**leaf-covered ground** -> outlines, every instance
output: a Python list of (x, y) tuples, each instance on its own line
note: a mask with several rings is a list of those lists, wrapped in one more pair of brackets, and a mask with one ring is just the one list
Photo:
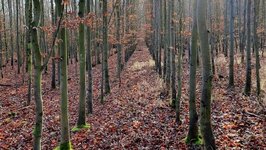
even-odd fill
[[(188, 87), (189, 79), (188, 64), (186, 58), (184, 62), (183, 82), (181, 106), (181, 114), (182, 124), (178, 126), (175, 122), (175, 113), (173, 109), (169, 107), (169, 100), (160, 96), (160, 94), (163, 90), (163, 82), (154, 70), (154, 62), (152, 61), (147, 49), (144, 45), (143, 39), (139, 39), (139, 45), (123, 71), (121, 77), (122, 82), (120, 87), (115, 75), (116, 56), (114, 55), (109, 58), (111, 83), (111, 94), (106, 97), (103, 105), (99, 103), (99, 98), (101, 78), (100, 64), (93, 69), (94, 97), (94, 114), (87, 117), (87, 122), (91, 126), (90, 130), (84, 130), (77, 132), (71, 132), (71, 140), (74, 149), (188, 149), (184, 142), (188, 129), (189, 120), (188, 115)], [(266, 147), (265, 112), (265, 107), (262, 106), (263, 96), (260, 101), (255, 98), (255, 84), (250, 98), (243, 96), (242, 91), (244, 86), (245, 76), (245, 65), (235, 64), (235, 89), (230, 91), (227, 88), (227, 68), (226, 61), (221, 59), (216, 61), (218, 73), (224, 76), (224, 78), (214, 77), (213, 87), (212, 110), (212, 121), (216, 142), (218, 149), (263, 149)], [(5, 78), (0, 80), (0, 84), (8, 84), (12, 86), (0, 86), (0, 149), (32, 149), (32, 134), (34, 122), (34, 101), (32, 101), (30, 106), (26, 106), (27, 92), (27, 87), (26, 83), (22, 85), (22, 81), (23, 75), (17, 75), (9, 67), (4, 68)], [(50, 81), (50, 70), (48, 70), (48, 74), (44, 74), (42, 83), (43, 91), (44, 113), (44, 119), (42, 145), (42, 149), (52, 149), (59, 145), (60, 139), (60, 105), (59, 89), (51, 90)], [(69, 111), (70, 127), (74, 128), (77, 118), (78, 102), (79, 98), (78, 73), (77, 64), (69, 64)], [(201, 84), (199, 68), (198, 72), (197, 97), (197, 102), (199, 105)], [(262, 70), (262, 82), (265, 82), (265, 74)], [(262, 66), (266, 65), (266, 60), (262, 60)]]

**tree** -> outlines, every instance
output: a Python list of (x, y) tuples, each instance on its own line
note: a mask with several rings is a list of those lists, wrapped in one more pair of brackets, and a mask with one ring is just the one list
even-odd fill
[(10, 0), (8, 0), (9, 14), (9, 18), (10, 32), (10, 38), (11, 52), (11, 65), (13, 70), (14, 60), (14, 52), (13, 37), (13, 33), (12, 32), (13, 26), (12, 11), (12, 1)]
[[(247, 0), (244, 0), (244, 12), (243, 17), (244, 19), (243, 24), (243, 28), (241, 36), (242, 38), (240, 45), (241, 55), (241, 63), (244, 63), (244, 55), (246, 43), (246, 32), (247, 34), (246, 28), (246, 24), (247, 16), (246, 18), (247, 8), (246, 10), (247, 6)], [(240, 17), (241, 19), (241, 16)]]
[(245, 84), (244, 93), (245, 95), (250, 96), (251, 88), (251, 24), (250, 26), (251, 18), (251, 0), (248, 0), (247, 5), (247, 40), (246, 57), (246, 80)]
[(25, 3), (25, 8), (26, 24), (27, 28), (26, 33), (26, 45), (27, 61), (26, 66), (28, 73), (28, 90), (27, 105), (29, 105), (31, 100), (31, 95), (32, 95), (31, 91), (32, 85), (32, 55), (31, 38), (31, 30), (32, 14), (32, 0), (26, 0)]
[(19, 28), (19, 7), (20, 9), (19, 4), (20, 6), (19, 0), (16, 0), (16, 42), (17, 56), (17, 60), (18, 74), (20, 74), (21, 59), (20, 56), (20, 41), (19, 43), (20, 38), (18, 37), (20, 37)]
[(182, 92), (182, 72), (183, 58), (182, 60), (183, 54), (183, 38), (182, 34), (183, 30), (183, 13), (184, 1), (182, 0), (178, 1), (180, 2), (179, 7), (180, 5), (180, 10), (179, 27), (179, 39), (178, 56), (177, 76), (178, 86), (177, 98), (176, 107), (176, 121), (177, 123), (181, 123), (180, 118), (180, 104)]
[[(52, 89), (55, 89), (56, 87), (56, 70), (55, 59), (52, 59), (52, 78), (51, 85)], [(51, 11), (52, 25), (54, 26), (56, 23), (56, 17), (54, 11), (54, 3), (53, 1), (55, 0), (50, 0), (51, 7)], [(55, 57), (55, 52), (53, 49), (53, 57)]]
[(30, 27), (32, 39), (32, 45), (34, 52), (34, 57), (35, 61), (34, 68), (34, 91), (36, 116), (34, 132), (33, 131), (34, 139), (34, 144), (33, 149), (36, 150), (40, 150), (41, 148), (42, 125), (43, 119), (43, 110), (42, 91), (41, 85), (42, 75), (42, 64), (43, 58), (42, 60), (41, 52), (38, 41), (38, 34), (37, 27), (39, 23), (40, 19), (40, 13), (41, 9), (40, 8), (40, 4), (39, 0), (33, 0), (33, 4), (34, 12), (33, 10), (34, 16), (34, 18), (32, 22)]
[(105, 94), (109, 94), (110, 92), (109, 74), (108, 61), (108, 17), (107, 4), (107, 0), (103, 0), (103, 11), (102, 9), (103, 13), (103, 52), (102, 57), (103, 65), (104, 79), (104, 83), (105, 87), (104, 85)]
[(254, 0), (254, 26), (253, 24), (254, 30), (254, 46), (255, 50), (256, 66), (256, 92), (258, 97), (260, 94), (260, 74), (259, 70), (260, 68), (260, 63), (259, 50), (257, 30), (258, 26), (259, 16), (260, 9), (259, 8), (260, 0), (256, 0), (255, 2)]
[(227, 17), (228, 15), (228, 0), (225, 0), (225, 4), (224, 17), (224, 39), (223, 43), (224, 42), (223, 46), (225, 58), (226, 57), (228, 56), (228, 40), (227, 36), (228, 32), (228, 25), (227, 27), (228, 21)]
[(121, 32), (120, 34), (121, 26), (120, 20), (121, 14), (120, 12), (121, 8), (121, 0), (118, 0), (118, 1), (116, 5), (116, 32), (117, 48), (117, 78), (119, 79), (119, 83), (121, 83), (121, 78), (120, 74), (121, 76), (122, 64), (122, 52), (121, 37)]
[[(88, 72), (87, 70), (88, 76), (88, 81), (87, 100), (88, 110), (88, 114), (92, 114), (93, 112), (93, 106), (92, 99), (93, 101), (92, 90), (92, 63), (91, 56), (92, 58), (91, 49), (91, 29), (90, 25), (88, 26), (87, 27), (87, 62)], [(91, 11), (91, 5), (92, 1), (87, 1), (87, 13), (88, 15)]]
[(161, 28), (160, 21), (161, 20), (160, 15), (161, 6), (160, 4), (160, 0), (153, 0), (153, 10), (154, 8), (153, 13), (154, 17), (153, 21), (154, 35), (153, 40), (155, 45), (154, 46), (154, 53), (156, 69), (158, 72), (160, 76), (161, 74), (161, 65), (160, 54), (161, 56), (160, 52), (161, 46), (160, 42), (161, 40), (160, 32)]
[[(2, 56), (3, 52), (2, 38), (2, 33), (0, 33), (0, 75), (2, 79), (3, 77), (2, 65), (3, 63), (3, 54)], [(2, 19), (0, 22), (0, 30), (2, 30)]]
[[(85, 36), (85, 32), (84, 30), (85, 28), (83, 23), (80, 23), (79, 28), (79, 50), (80, 76), (79, 87), (80, 85), (79, 107), (79, 112), (77, 126), (80, 127), (85, 126), (86, 122), (85, 109), (86, 104), (85, 101), (86, 95), (85, 80), (86, 76), (85, 72), (86, 68), (86, 61), (85, 42), (84, 43)], [(79, 17), (82, 19), (84, 19), (85, 7), (85, 2), (84, 0), (80, 0), (79, 3)]]
[[(66, 28), (64, 27), (62, 27), (60, 33), (60, 38), (62, 39), (62, 43), (60, 43), (60, 70), (61, 68), (60, 77), (60, 87), (61, 103), (60, 107), (61, 109), (61, 119), (60, 124), (61, 128), (61, 132), (60, 149), (63, 150), (67, 150), (71, 149), (70, 136), (69, 129), (68, 110), (68, 86), (67, 61), (68, 57), (67, 50)], [(57, 14), (58, 12), (59, 17), (63, 16), (64, 10), (64, 6), (62, 2), (62, 0), (56, 0)]]
[(216, 149), (214, 137), (212, 132), (211, 123), (211, 99), (212, 81), (212, 77), (210, 57), (210, 52), (208, 42), (208, 33), (206, 25), (206, 14), (207, 0), (198, 0), (197, 20), (198, 26), (198, 30), (199, 36), (202, 55), (202, 90), (200, 108), (200, 117), (201, 115), (200, 122), (200, 127), (201, 133), (203, 137), (204, 143), (205, 148), (209, 150), (210, 149)]
[(2, 8), (3, 18), (3, 22), (4, 36), (5, 50), (6, 55), (5, 53), (6, 63), (8, 63), (8, 59), (9, 61), (8, 56), (8, 48), (7, 39), (6, 26), (6, 22), (5, 11), (5, 7), (4, 0), (1, 0)]
[(229, 88), (235, 87), (234, 86), (234, 1), (232, 0), (230, 0), (230, 51), (229, 55), (230, 59), (229, 68)]
[(173, 15), (174, 13), (174, 1), (172, 0), (170, 1), (168, 1), (168, 24), (169, 22), (168, 29), (168, 55), (169, 71), (171, 75), (171, 85), (172, 103), (172, 107), (175, 108), (176, 108), (177, 99), (176, 96), (176, 70), (175, 55), (175, 51), (174, 46), (175, 48), (174, 29), (173, 31), (174, 27)]
[(197, 4), (197, 0), (194, 0), (193, 13), (193, 20), (192, 33), (191, 44), (190, 61), (190, 65), (189, 84), (189, 129), (186, 141), (188, 143), (190, 143), (194, 141), (196, 142), (198, 139), (198, 115), (196, 109), (196, 80), (197, 58), (197, 47), (198, 41), (197, 22), (197, 10), (196, 12)]

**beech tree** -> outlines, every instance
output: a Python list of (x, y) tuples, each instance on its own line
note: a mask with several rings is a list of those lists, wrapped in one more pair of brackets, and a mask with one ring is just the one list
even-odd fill
[(208, 33), (206, 23), (206, 16), (207, 0), (198, 0), (197, 20), (200, 45), (202, 54), (202, 90), (200, 108), (200, 129), (204, 142), (204, 147), (209, 150), (210, 149), (216, 149), (214, 137), (212, 132), (211, 121), (211, 101), (212, 81), (211, 63), (210, 60), (210, 52), (208, 42)]
[[(60, 76), (60, 91), (61, 101), (60, 105), (61, 111), (61, 119), (60, 123), (61, 129), (61, 137), (60, 144), (59, 148), (62, 150), (68, 150), (72, 149), (71, 147), (70, 138), (68, 114), (68, 76), (67, 61), (68, 57), (67, 48), (66, 29), (67, 28), (63, 27), (60, 32), (60, 38), (62, 39), (62, 43), (60, 43), (60, 70), (61, 68)], [(62, 17), (64, 13), (65, 2), (64, 4), (62, 0), (56, 0), (56, 4), (58, 17), (62, 18)]]
[(104, 82), (104, 90), (105, 94), (109, 94), (110, 92), (109, 74), (108, 61), (108, 13), (107, 0), (103, 0), (103, 7), (102, 11), (103, 19), (103, 30), (102, 28), (103, 34), (103, 47), (102, 60), (103, 68)]
[[(85, 116), (86, 102), (85, 100), (86, 96), (86, 86), (85, 82), (86, 76), (85, 72), (86, 68), (86, 60), (85, 41), (85, 27), (83, 23), (80, 23), (79, 26), (79, 54), (80, 72), (80, 78), (79, 85), (80, 89), (79, 102), (79, 113), (78, 117), (77, 126), (80, 127), (85, 126), (86, 122), (86, 114)], [(84, 19), (85, 9), (85, 2), (84, 0), (80, 0), (79, 3), (79, 17), (82, 19)]]
[[(34, 68), (34, 92), (36, 111), (36, 116), (34, 132), (33, 131), (34, 139), (34, 144), (33, 149), (36, 150), (40, 150), (41, 148), (41, 141), (43, 122), (43, 110), (42, 91), (41, 85), (42, 75), (42, 64), (43, 58), (42, 60), (41, 52), (38, 41), (38, 34), (37, 27), (39, 23), (40, 19), (40, 10), (41, 12), (40, 5), (40, 1), (38, 0), (33, 0), (33, 8), (34, 18), (30, 26), (31, 33), (32, 39), (32, 44), (34, 52), (34, 57), (35, 61)], [(31, 9), (30, 6), (29, 9)]]
[(194, 0), (193, 9), (193, 17), (192, 36), (191, 41), (190, 64), (189, 91), (189, 129), (186, 141), (188, 143), (190, 143), (194, 141), (196, 142), (197, 141), (199, 137), (198, 132), (198, 116), (196, 108), (196, 80), (197, 60), (197, 53), (198, 41), (197, 22), (197, 0)]
[(230, 51), (229, 58), (230, 56), (229, 71), (229, 86), (231, 89), (234, 85), (234, 1), (232, 0), (230, 0)]
[(254, 0), (254, 26), (253, 24), (254, 30), (253, 29), (254, 35), (254, 46), (255, 50), (256, 66), (256, 92), (258, 97), (260, 94), (261, 89), (259, 88), (261, 88), (260, 83), (260, 61), (259, 48), (257, 29), (258, 29), (259, 15), (260, 10), (259, 3), (260, 5), (260, 0), (256, 0), (255, 2)]
[(246, 57), (246, 80), (245, 84), (244, 93), (245, 95), (250, 96), (251, 88), (251, 22), (250, 24), (251, 20), (251, 0), (246, 0), (248, 1), (247, 4), (247, 40)]
[[(90, 36), (92, 36), (91, 31), (91, 27), (89, 24), (87, 27), (87, 64), (88, 72), (87, 70), (88, 78), (87, 97), (88, 113), (88, 114), (92, 114), (93, 112), (93, 98), (92, 93), (93, 95), (92, 91), (93, 89), (92, 84), (93, 86), (92, 79), (92, 45), (91, 41), (92, 37)], [(87, 15), (89, 15), (88, 17), (90, 17), (92, 1), (87, 1)], [(89, 19), (91, 18), (87, 18)]]

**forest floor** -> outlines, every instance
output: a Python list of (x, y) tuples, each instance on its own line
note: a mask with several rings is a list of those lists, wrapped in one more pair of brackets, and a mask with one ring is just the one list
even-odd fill
[[(100, 104), (99, 99), (101, 76), (101, 66), (99, 65), (93, 68), (94, 98), (94, 114), (87, 117), (87, 122), (92, 127), (88, 130), (84, 130), (77, 132), (71, 132), (71, 141), (74, 149), (187, 149), (184, 138), (187, 136), (189, 120), (188, 109), (188, 87), (189, 79), (188, 62), (184, 60), (183, 83), (181, 105), (181, 116), (182, 124), (178, 126), (175, 122), (175, 112), (169, 105), (169, 98), (164, 98), (159, 95), (164, 90), (163, 81), (157, 74), (154, 69), (154, 64), (146, 46), (143, 38), (138, 38), (139, 45), (122, 72), (121, 77), (122, 82), (120, 86), (115, 76), (116, 55), (111, 56), (109, 60), (111, 92), (105, 99), (105, 104)], [(218, 74), (223, 72), (224, 78), (214, 77), (213, 83), (212, 104), (212, 123), (216, 142), (218, 149), (264, 149), (266, 146), (266, 130), (265, 109), (255, 96), (255, 89), (250, 97), (245, 97), (242, 93), (244, 85), (245, 66), (240, 64), (235, 64), (235, 88), (229, 91), (227, 88), (227, 78), (226, 74), (227, 70), (226, 60), (222, 58), (216, 60)], [(31, 102), (30, 106), (26, 106), (27, 92), (27, 83), (21, 84), (23, 75), (16, 75), (9, 66), (4, 69), (5, 75), (3, 79), (0, 79), (0, 84), (7, 84), (11, 86), (0, 86), (0, 149), (32, 149), (32, 134), (34, 122), (34, 101)], [(60, 139), (60, 104), (59, 89), (52, 90), (50, 85), (51, 79), (50, 70), (48, 70), (48, 74), (44, 74), (42, 83), (43, 91), (44, 113), (42, 144), (42, 149), (52, 149), (59, 145)], [(70, 128), (75, 127), (78, 113), (79, 88), (78, 71), (77, 64), (69, 64), (69, 112)], [(266, 62), (264, 58), (262, 61), (262, 88), (266, 91)], [(197, 72), (197, 105), (199, 106), (201, 84), (200, 69)]]

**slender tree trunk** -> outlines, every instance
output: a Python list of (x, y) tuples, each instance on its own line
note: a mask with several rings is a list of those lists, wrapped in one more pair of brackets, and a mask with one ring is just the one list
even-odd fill
[(197, 22), (197, 0), (194, 0), (193, 12), (193, 21), (192, 32), (191, 47), (190, 64), (190, 68), (189, 87), (189, 119), (190, 117), (189, 125), (189, 129), (186, 143), (190, 143), (197, 140), (198, 138), (198, 115), (196, 109), (196, 80), (197, 58), (197, 47), (198, 41)]
[(180, 105), (182, 90), (182, 70), (183, 58), (182, 60), (183, 54), (183, 39), (182, 35), (183, 27), (183, 19), (182, 21), (183, 15), (183, 9), (184, 5), (183, 0), (181, 0), (179, 5), (180, 7), (180, 11), (179, 9), (180, 13), (179, 26), (179, 40), (180, 44), (179, 42), (178, 55), (178, 68), (177, 72), (178, 72), (177, 76), (178, 84), (178, 90), (176, 106), (176, 121), (177, 123), (181, 123), (180, 118)]
[(167, 54), (168, 50), (167, 37), (168, 34), (166, 33), (167, 31), (167, 7), (166, 9), (167, 5), (167, 2), (165, 1), (163, 1), (163, 7), (164, 21), (163, 20), (164, 24), (163, 22), (164, 30), (164, 40), (163, 38), (164, 42), (163, 41), (164, 45), (164, 65), (163, 67), (164, 79), (167, 79), (168, 70), (167, 69), (167, 56), (168, 52)]
[(32, 55), (31, 38), (31, 32), (32, 12), (32, 0), (26, 0), (25, 3), (25, 8), (26, 24), (27, 28), (28, 26), (26, 33), (26, 46), (27, 60), (27, 64), (28, 78), (28, 90), (27, 105), (30, 105), (31, 98), (32, 92), (31, 94), (32, 82)]
[(4, 0), (1, 0), (2, 7), (3, 17), (3, 24), (4, 34), (5, 52), (6, 53), (5, 56), (6, 62), (7, 64), (9, 59), (8, 58), (8, 46), (7, 41), (6, 26), (6, 19), (5, 15), (6, 17), (5, 12), (5, 5)]
[[(52, 59), (52, 80), (51, 85), (52, 89), (55, 89), (56, 87), (56, 68), (55, 59)], [(54, 0), (50, 0), (51, 6), (51, 13), (52, 21), (52, 25), (53, 27), (56, 23), (56, 19), (54, 11)], [(55, 57), (55, 52), (53, 49), (53, 57)]]
[(121, 78), (120, 74), (121, 76), (122, 64), (122, 53), (121, 38), (121, 32), (120, 34), (121, 26), (120, 20), (121, 14), (120, 15), (121, 5), (121, 0), (118, 0), (116, 8), (116, 32), (117, 48), (117, 75), (116, 73), (118, 80), (119, 78), (119, 84), (121, 84)]
[[(92, 59), (91, 50), (91, 28), (89, 25), (87, 28), (87, 58), (88, 74), (88, 83), (87, 100), (88, 110), (88, 114), (92, 114), (93, 112), (93, 103), (92, 99), (93, 101), (92, 92), (92, 62), (91, 57)], [(91, 11), (91, 1), (87, 1), (87, 13), (89, 14)]]
[(225, 0), (225, 4), (224, 17), (224, 44), (223, 49), (224, 47), (224, 54), (226, 58), (228, 55), (228, 37), (227, 39), (228, 31), (227, 27), (229, 26), (227, 26), (228, 22), (227, 15), (228, 17), (228, 0)]
[(109, 94), (110, 92), (109, 74), (108, 61), (108, 19), (107, 2), (108, 4), (107, 0), (103, 0), (103, 63), (104, 69), (103, 67), (104, 75), (104, 83), (105, 87), (104, 85), (105, 94)]
[(200, 125), (201, 133), (203, 137), (205, 149), (210, 150), (216, 149), (215, 142), (212, 130), (211, 123), (211, 99), (212, 81), (212, 77), (210, 57), (210, 52), (208, 44), (208, 33), (206, 25), (206, 12), (207, 0), (198, 0), (198, 29), (201, 48), (202, 54), (202, 68), (203, 66), (202, 73), (202, 90), (200, 108), (200, 116), (201, 114)]
[(250, 26), (251, 18), (251, 0), (248, 0), (247, 7), (247, 41), (246, 58), (246, 79), (244, 93), (245, 95), (250, 96), (251, 88), (251, 24)]
[(256, 60), (256, 87), (257, 85), (256, 92), (258, 97), (260, 94), (260, 71), (259, 73), (260, 65), (259, 49), (259, 45), (258, 40), (259, 40), (258, 36), (257, 31), (259, 20), (259, 12), (260, 12), (259, 8), (260, 0), (256, 0), (255, 2), (254, 0), (254, 27), (253, 25), (254, 29), (254, 44)]
[[(2, 33), (0, 33), (0, 75), (2, 79), (3, 77), (2, 65), (3, 63), (3, 54), (2, 56), (3, 52), (3, 48), (2, 37)], [(2, 30), (2, 24), (3, 26), (2, 21), (2, 20), (0, 20), (0, 30)]]
[(229, 88), (233, 88), (234, 86), (234, 1), (232, 0), (230, 0), (230, 51), (229, 58), (230, 56), (229, 71)]
[(13, 27), (12, 14), (12, 1), (10, 0), (8, 0), (9, 14), (9, 19), (10, 33), (10, 38), (11, 52), (11, 65), (13, 70), (14, 60), (14, 50), (13, 39), (13, 35), (12, 31)]
[(41, 85), (42, 75), (42, 60), (41, 51), (39, 47), (38, 40), (37, 27), (39, 23), (40, 19), (40, 13), (41, 9), (40, 8), (40, 4), (39, 0), (33, 0), (34, 15), (34, 19), (31, 26), (32, 42), (34, 53), (35, 62), (34, 69), (35, 74), (34, 77), (34, 85), (35, 93), (34, 91), (35, 101), (36, 118), (35, 121), (35, 128), (33, 133), (34, 135), (34, 137), (33, 142), (34, 140), (33, 149), (36, 150), (40, 150), (41, 148), (42, 125), (43, 119), (43, 110), (42, 91)]
[(16, 46), (17, 50), (17, 60), (18, 74), (20, 74), (20, 67), (21, 63), (20, 54), (20, 41), (19, 43), (20, 38), (18, 37), (20, 37), (19, 28), (19, 3), (20, 5), (19, 0), (16, 0), (16, 44), (17, 48)]
[(247, 2), (249, 1), (245, 0), (244, 3), (244, 14), (243, 16), (244, 20), (243, 25), (242, 36), (243, 40), (242, 38), (241, 51), (241, 63), (244, 63), (245, 50), (246, 42), (247, 42), (246, 40), (246, 36), (247, 30), (246, 32), (247, 24)]
[[(60, 107), (61, 111), (61, 122), (60, 120), (61, 131), (60, 150), (70, 150), (71, 148), (70, 138), (69, 125), (68, 106), (68, 87), (67, 60), (68, 55), (67, 52), (67, 45), (66, 32), (66, 28), (62, 28), (60, 32), (60, 38), (62, 39), (62, 43), (60, 43), (60, 66), (61, 70), (60, 75), (60, 89), (61, 103)], [(62, 0), (55, 0), (56, 4), (57, 12), (59, 16), (57, 17), (61, 17), (63, 15), (64, 11), (64, 5), (62, 5)]]
[[(86, 90), (85, 86), (86, 74), (85, 72), (86, 68), (86, 61), (85, 42), (84, 43), (85, 36), (85, 32), (84, 30), (85, 28), (83, 23), (80, 23), (79, 28), (79, 54), (80, 72), (80, 79), (79, 84), (80, 88), (79, 105), (79, 112), (77, 126), (80, 127), (81, 127), (86, 124), (85, 117), (85, 107), (86, 101), (85, 103), (86, 95)], [(85, 2), (84, 0), (80, 0), (79, 3), (79, 17), (82, 18), (84, 17), (85, 9)]]

